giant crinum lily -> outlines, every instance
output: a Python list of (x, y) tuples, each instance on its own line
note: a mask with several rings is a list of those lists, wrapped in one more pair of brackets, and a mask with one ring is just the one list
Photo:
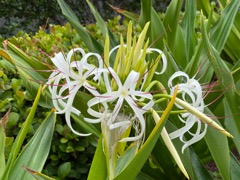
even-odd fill
[[(123, 125), (135, 123), (128, 120), (116, 121), (116, 118), (119, 114), (120, 110), (126, 111), (126, 113), (131, 113), (128, 115), (137, 118), (128, 118), (131, 119), (138, 119), (140, 126), (141, 124), (141, 129), (138, 135), (122, 139), (121, 142), (128, 141), (134, 141), (138, 140), (143, 137), (145, 129), (145, 120), (143, 114), (147, 111), (152, 107), (154, 103), (151, 94), (135, 89), (137, 83), (139, 79), (140, 74), (132, 70), (127, 77), (123, 84), (120, 79), (114, 70), (110, 66), (108, 69), (111, 79), (110, 81), (108, 77), (105, 72), (104, 80), (108, 90), (108, 92), (95, 97), (88, 102), (88, 113), (97, 118), (94, 119), (85, 118), (86, 121), (93, 123), (99, 122), (103, 120), (106, 116), (106, 111), (109, 111), (106, 108), (106, 104), (108, 104), (107, 107), (114, 107), (111, 112), (111, 116), (109, 116), (110, 120), (108, 122), (109, 129), (114, 129)], [(93, 106), (97, 105), (101, 104), (105, 107), (102, 113), (93, 109)], [(112, 79), (117, 86), (117, 90), (112, 90), (111, 83)], [(143, 107), (138, 106), (138, 101), (147, 101)], [(129, 112), (129, 107), (133, 112)], [(137, 97), (142, 97), (139, 99), (135, 98)]]
[[(65, 114), (66, 121), (71, 130), (76, 134), (83, 136), (88, 134), (82, 134), (75, 131), (72, 127), (70, 119), (70, 114), (73, 113), (79, 115), (81, 112), (77, 109), (73, 107), (73, 102), (76, 95), (80, 88), (84, 88), (88, 90), (91, 94), (95, 95), (99, 95), (99, 94), (95, 87), (91, 86), (88, 82), (87, 78), (92, 78), (92, 80), (97, 81), (104, 70), (102, 69), (103, 65), (102, 59), (100, 55), (96, 53), (85, 53), (82, 48), (78, 48), (70, 50), (66, 58), (62, 52), (58, 53), (51, 59), (53, 63), (56, 67), (55, 71), (51, 74), (47, 83), (49, 85), (49, 89), (52, 95), (53, 104), (56, 109), (58, 114)], [(89, 63), (88, 60), (92, 56), (97, 58), (99, 67), (97, 67)], [(81, 56), (81, 59), (72, 61), (72, 58), (75, 52), (79, 52)]]
[[(206, 133), (207, 129), (207, 124), (203, 123), (199, 118), (188, 112), (184, 113), (181, 113), (181, 117), (180, 115), (179, 118), (185, 125), (181, 128), (169, 134), (169, 135), (171, 139), (178, 138), (179, 136), (180, 139), (184, 144), (182, 148), (182, 152), (189, 146), (202, 139)], [(204, 104), (202, 94), (202, 90), (201, 86), (198, 81), (193, 78), (191, 80), (189, 77), (186, 73), (179, 71), (180, 72), (175, 72), (170, 78), (168, 82), (168, 86), (169, 86), (171, 90), (171, 94), (173, 94), (175, 87), (173, 84), (174, 79), (178, 77), (180, 77), (184, 78), (185, 82), (183, 83), (179, 83), (178, 86), (178, 92), (182, 95), (182, 99), (190, 105), (199, 111), (202, 112), (204, 111)], [(188, 140), (184, 139), (184, 134), (185, 134), (187, 133), (192, 137)], [(190, 131), (196, 124), (197, 128), (195, 132)], [(175, 102), (176, 106), (180, 109), (184, 108), (176, 103)], [(203, 131), (202, 128), (202, 124), (203, 126)]]

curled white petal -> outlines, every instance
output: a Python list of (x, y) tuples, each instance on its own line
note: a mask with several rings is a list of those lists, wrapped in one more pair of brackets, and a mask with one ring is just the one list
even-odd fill
[(161, 50), (154, 48), (147, 48), (147, 52), (156, 52), (160, 54), (162, 59), (162, 63), (163, 65), (162, 70), (159, 72), (155, 72), (155, 74), (159, 74), (157, 75), (164, 73), (167, 67), (167, 59), (165, 55)]
[(71, 124), (70, 113), (72, 112), (68, 111), (65, 113), (65, 116), (66, 122), (68, 126), (74, 134), (78, 135), (79, 136), (88, 136), (92, 134), (90, 133), (86, 134), (80, 133), (73, 129), (72, 125)]
[[(180, 77), (184, 77), (184, 82), (178, 84), (178, 91), (182, 96), (182, 100), (188, 103), (188, 104), (202, 112), (204, 111), (204, 104), (202, 94), (202, 90), (201, 86), (198, 81), (194, 79), (190, 79), (188, 75), (181, 71), (177, 71), (179, 72), (176, 72), (169, 78), (168, 85), (171, 91), (170, 93), (173, 94), (176, 87), (173, 82), (176, 78)], [(180, 118), (179, 116), (179, 118), (185, 125), (181, 128), (173, 132), (169, 135), (172, 139), (176, 138), (180, 138), (180, 139), (184, 144), (182, 148), (182, 152), (189, 146), (195, 143), (203, 138), (206, 133), (207, 127), (206, 123), (205, 125), (204, 123), (204, 128), (202, 132), (201, 131), (202, 124), (203, 124), (198, 118), (191, 114), (187, 112), (188, 113), (182, 113)], [(189, 140), (185, 140), (183, 135), (187, 133), (192, 136)], [(193, 126), (197, 126), (197, 131), (193, 133), (189, 130), (191, 130)], [(181, 106), (175, 103), (178, 108), (183, 109)]]
[[(51, 59), (53, 63), (57, 69), (51, 74), (47, 83), (49, 86), (49, 90), (52, 95), (53, 104), (56, 109), (58, 114), (65, 114), (66, 121), (69, 127), (75, 134), (82, 135), (90, 135), (88, 134), (82, 134), (77, 132), (72, 128), (70, 120), (70, 114), (73, 113), (78, 115), (82, 112), (73, 107), (73, 102), (77, 93), (79, 89), (83, 87), (89, 91), (89, 92), (95, 96), (99, 95), (95, 87), (91, 86), (87, 81), (88, 78), (93, 76), (93, 81), (98, 81), (101, 75), (106, 70), (103, 70), (103, 61), (100, 55), (95, 53), (85, 53), (82, 48), (76, 48), (69, 51), (69, 52), (66, 58), (62, 52), (58, 53)], [(87, 61), (92, 56), (96, 57), (98, 61), (98, 67), (94, 66)], [(75, 52), (80, 52), (81, 60), (77, 60), (72, 61), (72, 57)]]
[[(135, 91), (137, 81), (139, 78), (140, 74), (134, 71), (130, 71), (123, 85), (116, 73), (113, 69), (109, 67), (108, 71), (112, 78), (118, 86), (116, 91), (112, 91), (110, 84), (110, 81), (108, 75), (105, 75), (104, 80), (107, 85), (107, 93), (97, 96), (92, 99), (88, 102), (88, 113), (97, 119), (86, 119), (88, 122), (95, 121), (99, 122), (100, 120), (105, 118), (106, 112), (99, 112), (93, 109), (93, 106), (104, 103), (110, 103), (110, 104), (115, 102), (113, 111), (112, 112), (111, 117), (109, 117), (108, 124), (110, 128), (118, 127), (127, 123), (126, 121), (120, 122), (115, 122), (118, 116), (124, 102), (125, 101), (130, 107), (134, 113), (135, 117), (137, 118), (141, 128), (140, 132), (135, 136), (122, 139), (121, 142), (126, 141), (132, 141), (139, 140), (144, 135), (145, 129), (145, 122), (143, 114), (153, 106), (154, 102), (151, 94), (136, 90)], [(143, 108), (137, 106), (136, 101), (137, 101), (137, 95), (144, 99), (149, 101)]]

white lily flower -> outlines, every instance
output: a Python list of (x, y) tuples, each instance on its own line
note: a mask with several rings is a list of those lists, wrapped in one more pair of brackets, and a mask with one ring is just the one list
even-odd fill
[[(188, 112), (186, 113), (182, 113), (180, 118), (180, 115), (179, 117), (180, 119), (185, 125), (181, 128), (169, 134), (169, 136), (172, 140), (179, 137), (180, 139), (184, 144), (182, 148), (182, 153), (189, 146), (195, 143), (203, 138), (206, 133), (207, 129), (207, 124), (203, 124), (201, 120), (199, 119), (195, 116)], [(173, 80), (178, 77), (183, 77), (186, 83), (182, 83), (178, 84), (178, 92), (182, 94), (182, 99), (193, 107), (202, 112), (204, 111), (204, 104), (202, 94), (202, 90), (201, 86), (198, 81), (194, 79), (190, 79), (188, 75), (186, 73), (179, 71), (180, 72), (175, 72), (170, 78), (168, 82), (168, 86), (169, 86), (171, 90), (172, 95), (175, 89), (175, 86), (173, 86)], [(191, 136), (190, 140), (184, 140), (184, 134), (187, 133)], [(189, 130), (194, 126), (197, 126), (197, 129), (194, 133)], [(182, 109), (184, 108), (175, 103), (178, 108)], [(201, 132), (202, 126), (203, 125), (203, 129)]]
[[(141, 126), (141, 130), (139, 134), (134, 137), (130, 137), (122, 139), (121, 142), (131, 141), (135, 141), (140, 139), (144, 135), (145, 127), (145, 121), (143, 115), (146, 111), (150, 109), (154, 104), (152, 96), (150, 93), (143, 92), (141, 91), (135, 90), (137, 81), (138, 81), (140, 74), (131, 70), (123, 85), (115, 71), (109, 66), (108, 70), (112, 77), (115, 81), (118, 87), (117, 91), (111, 91), (110, 82), (105, 72), (104, 79), (108, 92), (104, 94), (97, 96), (89, 101), (88, 104), (89, 107), (87, 112), (98, 119), (94, 119), (84, 118), (89, 122), (93, 123), (103, 121), (101, 120), (105, 118), (106, 114), (98, 112), (91, 108), (96, 105), (101, 103), (106, 107), (106, 103), (113, 104), (115, 106), (110, 116), (109, 114), (110, 119), (108, 123), (110, 129), (114, 129), (119, 127), (134, 122), (123, 120), (125, 121), (116, 121), (116, 117), (118, 116), (119, 112), (123, 105), (124, 101), (130, 106), (134, 113), (134, 117), (138, 119)], [(140, 107), (135, 103), (136, 97), (140, 97), (149, 101), (144, 107)], [(104, 108), (104, 112), (108, 111)], [(116, 102), (116, 104), (112, 103)]]
[[(90, 135), (88, 134), (82, 134), (77, 132), (73, 129), (71, 124), (70, 117), (71, 112), (77, 115), (80, 115), (80, 111), (72, 106), (75, 97), (79, 89), (83, 87), (88, 90), (91, 94), (95, 95), (99, 95), (95, 87), (91, 86), (87, 81), (90, 76), (94, 76), (93, 80), (97, 81), (103, 71), (103, 61), (100, 55), (95, 53), (85, 53), (83, 49), (78, 48), (71, 50), (68, 54), (66, 58), (62, 52), (56, 54), (55, 57), (51, 58), (52, 62), (53, 62), (57, 69), (51, 74), (47, 83), (49, 87), (50, 92), (52, 95), (53, 104), (56, 109), (58, 114), (65, 114), (66, 121), (69, 127), (75, 134), (83, 136)], [(95, 56), (99, 62), (99, 69), (93, 65), (88, 63), (87, 61), (90, 56)], [(82, 57), (80, 61), (75, 61), (71, 62), (71, 59), (75, 51), (81, 52)], [(65, 84), (61, 84), (62, 81)]]

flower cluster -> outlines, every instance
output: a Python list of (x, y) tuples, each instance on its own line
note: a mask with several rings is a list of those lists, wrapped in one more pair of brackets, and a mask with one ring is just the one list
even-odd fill
[[(49, 90), (52, 95), (53, 104), (56, 109), (58, 114), (62, 114), (65, 113), (65, 118), (68, 125), (73, 132), (78, 135), (83, 136), (90, 135), (88, 134), (83, 134), (78, 132), (73, 129), (71, 123), (70, 118), (70, 114), (73, 113), (79, 116), (81, 112), (77, 109), (73, 107), (73, 103), (75, 96), (79, 90), (79, 89), (83, 87), (88, 90), (91, 94), (95, 95), (99, 95), (99, 94), (95, 87), (90, 85), (87, 80), (88, 78), (94, 75), (93, 81), (98, 81), (100, 76), (102, 72), (103, 62), (101, 56), (95, 53), (85, 53), (83, 49), (78, 48), (71, 50), (68, 54), (66, 58), (62, 52), (55, 55), (55, 57), (51, 58), (52, 61), (56, 67), (56, 69), (50, 76), (47, 84), (50, 84)], [(95, 56), (99, 62), (99, 66), (98, 68), (88, 63), (88, 57)], [(80, 61), (75, 61), (71, 62), (72, 57), (75, 52), (80, 52), (82, 57)], [(60, 83), (63, 82), (63, 84)]]
[[(77, 109), (73, 107), (73, 101), (78, 91), (83, 88), (93, 95), (93, 98), (88, 101), (88, 112), (91, 118), (84, 118), (84, 120), (90, 123), (100, 123), (108, 127), (108, 131), (114, 132), (114, 130), (130, 126), (135, 129), (135, 136), (121, 139), (122, 142), (129, 141), (135, 141), (139, 140), (144, 136), (145, 128), (145, 122), (144, 113), (148, 111), (154, 104), (153, 97), (150, 93), (143, 90), (149, 78), (148, 71), (148, 64), (146, 60), (146, 56), (153, 53), (158, 54), (162, 59), (162, 70), (158, 74), (162, 73), (165, 71), (167, 64), (166, 58), (162, 51), (152, 48), (147, 48), (148, 44), (144, 45), (144, 40), (148, 26), (148, 23), (140, 35), (138, 42), (136, 39), (124, 45), (122, 40), (120, 45), (112, 48), (105, 57), (104, 61), (98, 53), (85, 53), (83, 49), (77, 48), (70, 51), (66, 58), (61, 52), (57, 54), (51, 59), (56, 68), (56, 70), (51, 74), (47, 84), (50, 84), (49, 89), (52, 95), (53, 103), (59, 114), (64, 113), (65, 115), (66, 121), (71, 130), (76, 134), (83, 136), (90, 135), (80, 133), (74, 130), (70, 121), (70, 114), (73, 113), (79, 115), (81, 112)], [(109, 60), (117, 49), (118, 49), (114, 63), (114, 67), (109, 66)], [(98, 63), (91, 63), (91, 58), (98, 59)], [(117, 116), (128, 117), (119, 121)], [(109, 49), (108, 39), (107, 38), (105, 48)], [(131, 34), (130, 27), (127, 34)], [(122, 137), (118, 137), (119, 141)]]
[[(110, 42), (107, 36), (104, 49), (104, 59), (99, 54), (90, 52), (86, 53), (83, 49), (79, 48), (73, 49), (65, 56), (62, 52), (58, 53), (51, 59), (56, 68), (49, 78), (48, 83), (54, 106), (59, 114), (65, 114), (65, 118), (68, 125), (73, 132), (78, 135), (84, 136), (91, 135), (77, 132), (72, 128), (70, 114), (80, 115), (81, 111), (73, 107), (73, 102), (78, 91), (83, 91), (94, 96), (87, 103), (87, 111), (90, 116), (83, 119), (90, 123), (101, 123), (103, 135), (109, 147), (117, 145), (111, 141), (114, 139), (118, 142), (135, 141), (141, 140), (144, 136), (145, 128), (145, 113), (151, 109), (155, 104), (157, 107), (159, 101), (149, 92), (156, 80), (153, 80), (154, 73), (158, 75), (164, 73), (167, 67), (167, 60), (163, 52), (158, 49), (148, 47), (148, 41), (144, 43), (145, 38), (149, 24), (148, 22), (136, 41), (136, 37), (132, 38), (132, 26), (130, 22), (128, 29), (127, 36), (127, 42), (125, 45), (121, 36), (119, 45), (110, 49)], [(174, 81), (180, 77), (186, 82), (178, 84), (178, 92), (181, 96), (180, 104), (176, 102), (176, 107), (180, 109), (184, 109), (188, 111), (180, 114), (179, 118), (185, 125), (179, 129), (169, 134), (171, 139), (178, 138), (183, 142), (182, 152), (189, 146), (203, 138), (206, 133), (207, 128), (207, 124), (213, 124), (217, 129), (221, 129), (216, 123), (212, 123), (211, 119), (207, 117), (203, 114), (204, 108), (203, 95), (202, 89), (198, 81), (193, 78), (192, 79), (185, 73), (180, 71), (174, 73), (169, 79), (168, 84), (170, 91), (170, 97), (174, 92), (176, 87)], [(135, 136), (123, 136), (124, 132), (129, 128), (135, 129)], [(170, 98), (165, 90), (161, 97)], [(155, 72), (157, 68), (162, 67), (161, 72)], [(186, 139), (184, 135), (191, 136)], [(195, 128), (195, 132), (189, 131)], [(203, 125), (202, 121), (206, 122)]]

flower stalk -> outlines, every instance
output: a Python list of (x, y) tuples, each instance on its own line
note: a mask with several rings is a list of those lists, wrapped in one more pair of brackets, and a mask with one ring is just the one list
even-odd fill
[[(190, 113), (197, 117), (203, 122), (218, 130), (223, 134), (231, 138), (233, 138), (233, 136), (227, 131), (213, 120), (207, 116), (203, 113), (198, 110), (190, 105), (184, 101), (178, 98), (177, 99), (176, 97), (175, 102)], [(163, 97), (169, 99), (170, 99), (174, 96), (171, 95), (165, 94), (159, 94), (158, 97)]]

